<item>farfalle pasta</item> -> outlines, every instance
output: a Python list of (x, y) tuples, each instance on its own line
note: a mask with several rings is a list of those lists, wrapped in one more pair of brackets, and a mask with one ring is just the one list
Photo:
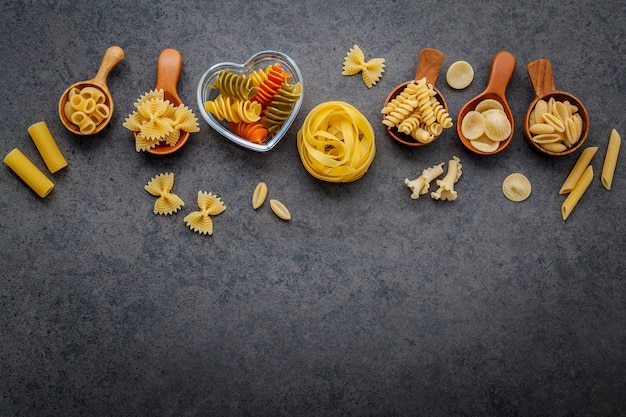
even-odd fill
[(319, 104), (310, 111), (297, 135), (297, 145), (302, 163), (307, 171), (313, 176), (319, 179), (331, 182), (350, 182), (361, 178), (367, 171), (374, 158), (376, 150), (374, 130), (363, 114), (350, 104), (339, 101), (332, 101)]
[(169, 100), (165, 100), (163, 90), (152, 90), (140, 97), (134, 104), (136, 110), (127, 117), (122, 126), (136, 133), (135, 145), (138, 152), (148, 150), (163, 142), (170, 146), (174, 146), (178, 141), (181, 131), (192, 133), (199, 131), (198, 121), (192, 110), (184, 105), (174, 106)]
[(183, 219), (187, 226), (192, 230), (198, 233), (212, 235), (213, 233), (213, 222), (211, 217), (219, 214), (226, 210), (226, 206), (219, 197), (209, 192), (199, 191), (197, 201), (199, 210), (191, 213)]
[(443, 130), (453, 126), (452, 119), (447, 111), (437, 98), (437, 94), (432, 85), (423, 78), (416, 81), (411, 82), (395, 97), (388, 102), (381, 111), (383, 118), (382, 122), (388, 129), (395, 128), (401, 133), (411, 137), (421, 143), (429, 143), (442, 134)]
[(152, 195), (158, 197), (154, 204), (153, 213), (161, 215), (170, 215), (177, 211), (184, 206), (184, 201), (175, 194), (171, 193), (174, 183), (174, 173), (162, 173), (152, 178), (143, 188)]
[[(280, 64), (271, 64), (262, 69), (258, 69), (245, 76), (240, 75), (224, 70), (219, 73), (220, 82), (216, 82), (211, 88), (217, 89), (219, 93), (215, 98), (204, 102), (204, 109), (219, 120), (227, 122), (228, 129), (240, 137), (257, 144), (264, 144), (266, 139), (278, 133), (287, 119), (291, 116), (293, 109), (303, 93), (303, 88), (301, 82), (291, 83), (287, 80), (293, 75), (286, 72)], [(251, 93), (248, 98), (242, 98), (242, 94), (233, 94), (231, 86), (237, 83), (245, 84)], [(234, 80), (228, 82), (224, 80)]]
[(374, 58), (367, 61), (366, 62), (364, 52), (355, 44), (349, 51), (346, 56), (343, 64), (342, 75), (347, 76), (351, 76), (360, 73), (364, 82), (368, 88), (373, 87), (379, 80), (384, 72), (385, 62), (385, 58)]

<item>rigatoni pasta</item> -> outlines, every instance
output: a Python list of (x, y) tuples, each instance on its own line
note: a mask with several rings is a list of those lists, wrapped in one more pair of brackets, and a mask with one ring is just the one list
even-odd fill
[(611, 189), (612, 182), (616, 165), (620, 147), (621, 143), (621, 138), (618, 132), (614, 129), (613, 129), (610, 136), (606, 154), (601, 175), (601, 181), (603, 185), (607, 190)]
[(19, 149), (15, 148), (8, 153), (4, 159), (5, 164), (11, 168), (26, 184), (42, 198), (46, 197), (53, 189), (54, 185), (51, 180), (48, 179), (43, 172), (36, 167)]
[(45, 122), (41, 121), (32, 125), (27, 129), (30, 135), (50, 172), (54, 173), (67, 166), (67, 162), (60, 150), (56, 142), (52, 136)]

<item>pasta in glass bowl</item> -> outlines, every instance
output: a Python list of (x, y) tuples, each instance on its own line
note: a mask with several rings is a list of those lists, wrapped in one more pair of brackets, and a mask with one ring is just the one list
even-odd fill
[(215, 130), (229, 140), (245, 148), (259, 152), (266, 152), (274, 148), (287, 132), (295, 119), (301, 106), (303, 98), (302, 75), (296, 63), (288, 56), (280, 52), (272, 51), (263, 51), (254, 55), (244, 64), (225, 62), (213, 65), (203, 74), (198, 85), (197, 94), (198, 106), (203, 119)]

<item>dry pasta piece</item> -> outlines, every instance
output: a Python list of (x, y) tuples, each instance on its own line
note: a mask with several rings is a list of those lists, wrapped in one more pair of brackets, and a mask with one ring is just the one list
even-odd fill
[(601, 181), (606, 190), (610, 190), (611, 188), (613, 178), (618, 156), (621, 143), (621, 138), (618, 132), (614, 129), (613, 129), (610, 136), (606, 154), (601, 175)]
[(42, 121), (31, 125), (28, 129), (29, 133), (50, 172), (54, 173), (67, 166), (67, 162), (50, 132), (46, 123)]
[(474, 110), (468, 112), (464, 117), (461, 123), (461, 132), (469, 141), (472, 147), (484, 153), (491, 153), (497, 150), (499, 143), (509, 138), (512, 131), (512, 126), (504, 111), (501, 103), (493, 99), (485, 99), (478, 103)]
[(412, 192), (411, 197), (413, 199), (418, 199), (422, 195), (428, 193), (429, 188), (432, 181), (438, 177), (444, 172), (443, 168), (444, 162), (441, 162), (440, 164), (432, 166), (423, 170), (421, 175), (414, 180), (410, 180), (406, 177), (404, 181), (406, 186), (410, 188)]
[(349, 51), (344, 59), (342, 75), (347, 76), (355, 75), (361, 73), (362, 78), (367, 87), (370, 88), (374, 86), (380, 79), (384, 72), (385, 62), (385, 58), (374, 58), (367, 61), (366, 62), (364, 52), (356, 44)]
[(266, 79), (259, 85), (259, 91), (250, 99), (259, 103), (264, 107), (272, 100), (285, 81), (289, 79), (292, 75), (286, 72), (280, 64), (274, 64), (269, 67)]
[(470, 85), (472, 81), (474, 76), (474, 72), (472, 66), (466, 61), (455, 61), (448, 69), (446, 75), (446, 80), (449, 86), (455, 89), (463, 89)]
[(528, 129), (531, 136), (531, 140), (539, 145), (547, 151), (559, 153), (573, 147), (580, 140), (583, 130), (583, 123), (582, 118), (578, 112), (577, 106), (573, 105), (567, 100), (562, 102), (550, 97), (547, 101), (542, 99), (538, 101), (530, 112), (528, 124)]
[(575, 207), (593, 179), (593, 169), (590, 164), (585, 170), (566, 199), (563, 203), (561, 207), (561, 212), (563, 220), (567, 219)]
[(520, 202), (526, 200), (530, 196), (532, 189), (531, 183), (526, 176), (520, 173), (513, 173), (505, 178), (502, 184), (502, 191), (505, 197), (510, 200), (516, 202)]
[(54, 185), (41, 170), (39, 170), (19, 149), (15, 148), (7, 154), (4, 159), (5, 164), (19, 176), (39, 197), (44, 198), (53, 190)]
[(350, 104), (339, 101), (332, 101), (319, 104), (309, 112), (297, 135), (297, 144), (302, 163), (307, 171), (316, 178), (331, 182), (350, 182), (361, 178), (367, 171), (374, 158), (376, 151), (374, 130), (365, 116)]
[(147, 192), (158, 197), (154, 204), (153, 213), (161, 215), (170, 215), (177, 211), (184, 206), (183, 200), (179, 197), (171, 192), (174, 182), (174, 173), (162, 173), (152, 178), (144, 188)]
[(229, 122), (228, 126), (231, 131), (237, 135), (253, 143), (261, 144), (265, 143), (266, 138), (270, 133), (268, 129), (259, 122), (250, 122), (250, 123), (241, 121), (243, 122)]
[(284, 123), (289, 117), (296, 103), (299, 99), (303, 91), (301, 83), (291, 84), (284, 82), (270, 103), (266, 107), (260, 120), (262, 125), (266, 127), (270, 132), (276, 134), (280, 129)]
[(231, 96), (220, 94), (212, 101), (207, 101), (205, 104), (205, 110), (211, 113), (220, 120), (224, 120), (237, 123), (242, 121), (250, 123), (260, 120), (262, 107), (259, 102), (248, 100), (241, 100), (233, 98)]
[(477, 138), (471, 141), (471, 145), (476, 149), (482, 152), (489, 153), (496, 151), (500, 143), (492, 140), (484, 134)]
[(200, 210), (192, 212), (183, 219), (184, 221), (190, 229), (198, 233), (212, 235), (213, 233), (213, 223), (211, 217), (219, 214), (226, 210), (226, 206), (219, 197), (209, 192), (205, 192), (199, 191), (197, 200), (198, 206)]
[(231, 72), (226, 70), (222, 70), (217, 75), (214, 85), (211, 87), (219, 90), (223, 93), (235, 98), (243, 100), (248, 100), (255, 96), (259, 90), (254, 78), (249, 77)]
[(458, 157), (454, 156), (448, 163), (448, 172), (442, 180), (437, 180), (437, 184), (439, 187), (436, 191), (431, 193), (431, 198), (438, 200), (450, 200), (448, 201), (456, 200), (457, 196), (457, 192), (454, 188), (454, 185), (459, 179), (462, 174), (462, 166)]
[(281, 219), (286, 221), (291, 220), (291, 215), (289, 211), (285, 205), (281, 202), (278, 200), (274, 199), (270, 199), (270, 206), (272, 211)]
[(463, 119), (461, 123), (461, 130), (463, 134), (467, 139), (472, 140), (480, 138), (485, 132), (485, 119), (481, 112), (475, 111), (469, 111)]
[(255, 210), (259, 208), (264, 202), (267, 196), (268, 189), (265, 182), (259, 182), (255, 188), (253, 192), (252, 199), (252, 205)]
[(582, 151), (574, 166), (571, 170), (559, 191), (559, 194), (567, 194), (572, 191), (572, 190), (582, 175), (584, 171), (597, 151), (598, 147), (589, 147)]
[(106, 97), (100, 89), (95, 87), (88, 86), (81, 89), (77, 88), (72, 88), (68, 95), (68, 100), (63, 109), (65, 115), (70, 122), (78, 127), (81, 133), (86, 135), (91, 134), (96, 130), (96, 127), (108, 117), (110, 113), (110, 109), (106, 102)]

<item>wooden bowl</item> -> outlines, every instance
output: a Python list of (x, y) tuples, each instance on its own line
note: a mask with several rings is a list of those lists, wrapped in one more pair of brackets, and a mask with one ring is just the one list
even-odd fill
[(114, 102), (106, 82), (107, 77), (109, 73), (120, 61), (124, 59), (124, 51), (118, 46), (111, 46), (106, 51), (98, 71), (95, 77), (89, 80), (81, 81), (73, 84), (67, 88), (61, 96), (59, 101), (58, 110), (59, 116), (63, 124), (69, 131), (78, 135), (87, 135), (81, 132), (78, 126), (71, 122), (67, 117), (65, 111), (65, 106), (69, 99), (69, 94), (71, 90), (75, 88), (82, 89), (86, 87), (93, 87), (101, 91), (105, 95), (105, 100), (104, 104), (109, 108), (109, 112), (108, 117), (101, 121), (96, 127), (94, 131), (88, 134), (91, 135), (98, 133), (108, 124), (112, 116), (114, 108)]
[[(528, 64), (527, 71), (535, 92), (536, 96), (528, 108), (525, 115), (524, 122), (524, 130), (525, 136), (532, 147), (542, 153), (553, 156), (562, 156), (570, 154), (576, 151), (582, 146), (588, 135), (589, 129), (589, 116), (586, 108), (580, 100), (572, 94), (562, 91), (556, 89), (554, 84), (552, 67), (550, 61), (546, 59), (539, 59)], [(554, 152), (546, 149), (532, 140), (533, 135), (530, 132), (529, 120), (532, 111), (540, 100), (548, 101), (551, 98), (563, 102), (568, 101), (578, 108), (578, 113), (582, 119), (582, 130), (580, 138), (573, 146), (562, 152)]]
[[(515, 57), (509, 51), (501, 51), (495, 55), (492, 61), (487, 87), (483, 92), (470, 100), (463, 106), (459, 112), (457, 120), (457, 132), (461, 141), (466, 148), (475, 153), (481, 155), (490, 155), (498, 153), (505, 149), (509, 145), (514, 133), (514, 118), (505, 96), (507, 86), (513, 74), (516, 63)], [(497, 149), (492, 152), (486, 152), (478, 150), (472, 145), (470, 140), (465, 137), (462, 132), (462, 122), (465, 116), (471, 111), (475, 110), (477, 105), (482, 101), (488, 99), (493, 99), (499, 102), (502, 106), (508, 120), (511, 125), (511, 132), (507, 139), (500, 142)]]
[[(432, 48), (424, 48), (420, 53), (414, 79), (397, 86), (387, 97), (384, 103), (384, 108), (392, 100), (400, 94), (408, 84), (425, 77), (427, 82), (433, 85), (433, 89), (436, 93), (436, 97), (448, 113), (448, 106), (441, 92), (435, 87), (435, 83), (444, 60), (444, 56), (442, 52)], [(387, 133), (397, 142), (407, 146), (417, 147), (426, 145), (435, 141), (438, 137), (427, 143), (420, 142), (410, 136), (398, 131), (394, 128), (388, 128)], [(382, 117), (383, 121), (387, 115), (383, 115)]]

